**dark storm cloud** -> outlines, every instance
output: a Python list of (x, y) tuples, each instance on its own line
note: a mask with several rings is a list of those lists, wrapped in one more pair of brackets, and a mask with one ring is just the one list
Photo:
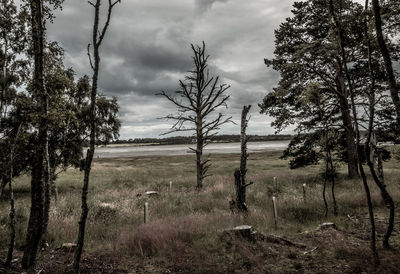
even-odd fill
[[(255, 134), (265, 134), (274, 131), (268, 128), (269, 118), (259, 115), (257, 105), (265, 95), (277, 82), (279, 75), (264, 65), (263, 59), (273, 57), (274, 39), (273, 31), (285, 17), (289, 16), (293, 0), (254, 0), (250, 1), (232, 0), (123, 0), (121, 4), (117, 5), (101, 50), (100, 90), (108, 96), (117, 96), (120, 106), (120, 115), (122, 122), (121, 137), (128, 138), (154, 136), (166, 131), (172, 123), (156, 118), (175, 112), (175, 107), (164, 99), (153, 95), (161, 90), (172, 92), (178, 88), (178, 79), (184, 79), (186, 72), (192, 68), (190, 44), (205, 41), (210, 55), (210, 70), (221, 77), (221, 82), (232, 86), (228, 92), (232, 94), (226, 113), (238, 122), (243, 104), (252, 104), (252, 121), (249, 126), (249, 132)], [(65, 1), (64, 9), (57, 13), (54, 25), (48, 26), (48, 35), (51, 40), (59, 41), (66, 51), (66, 65), (74, 68), (78, 76), (91, 73), (88, 62), (86, 48), (90, 40), (93, 16), (93, 11), (86, 1), (76, 0)], [(238, 133), (238, 126), (228, 125), (221, 130), (225, 133)]]
[(196, 6), (199, 10), (201, 14), (202, 13), (206, 11), (211, 8), (213, 4), (219, 2), (224, 3), (230, 1), (228, 0), (196, 0)]
[(151, 96), (162, 89), (173, 89), (177, 84), (177, 78), (173, 75), (183, 75), (191, 66), (190, 51), (186, 50), (187, 54), (183, 54), (178, 45), (162, 45), (148, 44), (149, 37), (145, 39), (140, 39), (136, 41), (132, 39), (126, 38), (105, 49), (110, 54), (103, 66), (104, 75), (101, 79), (101, 86), (108, 92), (116, 95), (120, 94), (124, 94), (128, 91), (134, 91), (137, 93)]

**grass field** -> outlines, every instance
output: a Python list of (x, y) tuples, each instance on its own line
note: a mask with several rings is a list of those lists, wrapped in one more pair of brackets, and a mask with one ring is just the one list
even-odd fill
[[(89, 199), (90, 210), (88, 220), (83, 271), (89, 273), (211, 273), (320, 272), (391, 272), (396, 273), (400, 258), (399, 210), (400, 194), (400, 163), (393, 160), (384, 164), (386, 184), (396, 203), (396, 222), (391, 251), (381, 251), (380, 237), (378, 244), (381, 252), (382, 266), (374, 268), (368, 247), (368, 228), (367, 209), (361, 182), (357, 180), (347, 180), (343, 167), (337, 181), (336, 192), (340, 216), (333, 216), (331, 202), (329, 216), (325, 219), (322, 197), (321, 166), (314, 166), (297, 170), (289, 170), (287, 161), (279, 159), (281, 152), (251, 153), (248, 162), (247, 179), (255, 183), (247, 188), (247, 204), (250, 210), (247, 216), (231, 214), (228, 203), (234, 196), (233, 172), (239, 165), (239, 154), (211, 155), (213, 164), (203, 190), (198, 193), (195, 189), (195, 164), (193, 156), (143, 157), (116, 159), (96, 159), (92, 171)], [(63, 243), (75, 242), (77, 235), (77, 224), (80, 214), (80, 194), (83, 174), (78, 170), (70, 169), (58, 178), (59, 200), (52, 203), (47, 239), (50, 247), (40, 255), (39, 266), (49, 273), (63, 273), (72, 268), (69, 264), (73, 257), (73, 251), (58, 249)], [(17, 230), (16, 257), (20, 256), (23, 247), (30, 206), (29, 177), (21, 177), (15, 183)], [(250, 225), (264, 235), (278, 235), (303, 244), (305, 248), (260, 240), (251, 241), (235, 237), (224, 237), (224, 230), (243, 224)], [(8, 239), (8, 200), (4, 199), (0, 203), (0, 259), (5, 257)], [(384, 234), (387, 213), (378, 191), (370, 179), (379, 237)], [(278, 199), (278, 228), (274, 227), (271, 198), (274, 194)], [(315, 227), (324, 222), (334, 222), (339, 230), (318, 231)], [(150, 222), (143, 224), (143, 209), (145, 201), (149, 203)], [(161, 195), (154, 197), (140, 194), (150, 190), (158, 191)], [(306, 201), (303, 200), (302, 184), (306, 184)], [(273, 183), (273, 176), (278, 178), (277, 187)], [(172, 180), (172, 192), (167, 191)]]

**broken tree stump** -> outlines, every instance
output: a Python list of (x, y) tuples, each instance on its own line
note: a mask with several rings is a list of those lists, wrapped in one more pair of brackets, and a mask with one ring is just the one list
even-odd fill
[(306, 245), (302, 243), (298, 243), (294, 242), (282, 237), (274, 235), (265, 235), (255, 230), (252, 226), (246, 225), (241, 225), (235, 227), (231, 229), (224, 230), (223, 236), (224, 235), (229, 235), (232, 240), (232, 236), (242, 238), (253, 241), (261, 241), (282, 245), (291, 246), (303, 249), (307, 248), (307, 246)]
[(248, 138), (246, 134), (246, 130), (248, 123), (247, 115), (251, 107), (251, 105), (247, 106), (244, 106), (242, 111), (241, 122), (241, 151), (240, 168), (234, 171), (234, 176), (235, 180), (236, 200), (230, 202), (230, 206), (233, 213), (234, 212), (233, 208), (235, 207), (241, 212), (247, 212), (248, 208), (246, 204), (246, 187), (254, 183), (252, 182), (246, 185), (247, 161), (248, 154), (247, 151), (247, 144)]
[(237, 226), (232, 229), (228, 230), (228, 232), (234, 233), (234, 234), (242, 236), (242, 237), (250, 239), (252, 236), (252, 234), (254, 231), (253, 227), (248, 225), (239, 225), (241, 226)]

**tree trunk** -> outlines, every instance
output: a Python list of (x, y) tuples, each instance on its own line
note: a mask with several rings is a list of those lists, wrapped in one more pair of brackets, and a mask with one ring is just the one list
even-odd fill
[(329, 133), (328, 126), (326, 125), (324, 126), (325, 148), (325, 175), (323, 187), (323, 198), (325, 209), (325, 217), (327, 217), (328, 213), (328, 206), (326, 196), (326, 189), (328, 178), (331, 182), (331, 191), (333, 206), (333, 212), (334, 216), (338, 216), (338, 211), (337, 204), (335, 196), (335, 169), (333, 163), (332, 156), (330, 148), (329, 139)]
[(90, 138), (90, 145), (86, 156), (84, 172), (84, 180), (82, 189), (81, 202), (81, 215), (79, 223), (79, 230), (78, 234), (77, 247), (75, 252), (74, 263), (74, 272), (78, 274), (79, 272), (79, 266), (84, 243), (85, 232), (86, 222), (89, 210), (87, 200), (91, 167), (92, 162), (95, 148), (95, 109), (97, 89), (97, 82), (98, 68), (93, 77), (93, 81), (91, 98), (90, 117), (90, 125), (91, 129)]
[(241, 143), (241, 155), (240, 166), (241, 180), (243, 185), (247, 184), (246, 183), (247, 163), (247, 159), (248, 155), (247, 150), (247, 146), (248, 138), (246, 134), (246, 130), (248, 123), (247, 115), (251, 107), (251, 105), (247, 106), (244, 106), (242, 111), (241, 118), (241, 135), (240, 139)]
[(345, 132), (345, 139), (348, 164), (347, 162), (348, 170), (348, 178), (359, 178), (358, 166), (357, 159), (357, 148), (356, 148), (354, 132), (353, 133), (352, 119), (350, 113), (350, 107), (346, 98), (340, 98), (342, 118)]
[(331, 191), (333, 206), (333, 212), (334, 216), (337, 216), (338, 214), (338, 208), (336, 199), (335, 194), (335, 169), (333, 163), (332, 157), (330, 151), (329, 152), (329, 157), (330, 171), (331, 187)]
[(383, 182), (384, 182), (384, 177), (383, 166), (382, 155), (380, 151), (377, 154), (377, 171), (379, 179)]
[(13, 168), (14, 166), (14, 159), (15, 147), (16, 141), (19, 135), (20, 128), (19, 124), (17, 132), (14, 138), (14, 142), (11, 147), (10, 150), (10, 155), (8, 167), (8, 181), (7, 179), (9, 185), (10, 205), (10, 211), (9, 215), (10, 219), (10, 239), (8, 252), (7, 257), (5, 264), (6, 266), (10, 266), (12, 261), (13, 254), (15, 243), (16, 230), (15, 229), (15, 205), (13, 189), (12, 183), (14, 172)]
[(7, 184), (7, 176), (5, 176), (4, 173), (1, 180), (0, 191), (0, 200), (3, 197), (5, 188)]
[(203, 166), (203, 158), (202, 160), (204, 143), (203, 136), (203, 134), (201, 124), (202, 124), (202, 120), (198, 115), (198, 120), (196, 133), (197, 137), (196, 146), (196, 159), (197, 179), (197, 188), (198, 190), (202, 188), (203, 186), (204, 173)]
[[(74, 273), (78, 274), (80, 271), (80, 262), (84, 244), (86, 222), (89, 210), (87, 200), (91, 167), (95, 148), (96, 136), (95, 120), (96, 114), (96, 103), (98, 83), (99, 66), (100, 64), (99, 48), (101, 44), (98, 40), (99, 30), (99, 17), (101, 0), (97, 0), (94, 5), (95, 11), (94, 23), (92, 37), (94, 62), (94, 66), (92, 66), (93, 71), (91, 96), (89, 117), (90, 125), (90, 139), (89, 148), (87, 151), (84, 168), (84, 176), (81, 199), (81, 214), (79, 224), (79, 229), (77, 241), (77, 246), (75, 252), (73, 265)], [(110, 10), (108, 15), (110, 16)]]
[(16, 232), (15, 225), (15, 205), (13, 189), (12, 184), (12, 179), (11, 175), (8, 182), (9, 186), (10, 198), (10, 211), (9, 215), (10, 219), (10, 238), (9, 245), (6, 262), (5, 263), (6, 266), (10, 266), (12, 261), (13, 254), (15, 243)]
[(326, 190), (328, 175), (328, 168), (327, 170), (328, 166), (326, 162), (326, 167), (325, 176), (324, 180), (322, 193), (324, 205), (325, 210), (324, 213), (325, 219), (328, 215), (328, 210), (329, 210), (327, 201), (326, 196)]
[(6, 82), (7, 83), (6, 79), (7, 77), (7, 66), (8, 66), (7, 62), (8, 56), (7, 57), (8, 45), (8, 38), (6, 33), (4, 33), (4, 38), (3, 36), (4, 44), (4, 61), (2, 69), (3, 77), (2, 89), (0, 97), (0, 128), (1, 128), (3, 117), (4, 112), (3, 111), (6, 104), (5, 99), (5, 95), (7, 86)]
[(372, 0), (372, 4), (375, 21), (375, 25), (377, 40), (379, 45), (380, 51), (384, 60), (385, 67), (387, 80), (389, 87), (392, 100), (395, 108), (396, 114), (396, 119), (397, 125), (396, 130), (399, 130), (400, 124), (400, 107), (399, 88), (396, 82), (395, 76), (392, 63), (391, 57), (384, 38), (382, 27), (381, 10), (379, 0)]
[(351, 114), (351, 107), (348, 101), (348, 98), (351, 92), (351, 85), (349, 82), (347, 88), (344, 77), (345, 72), (347, 77), (346, 63), (344, 49), (342, 42), (342, 35), (340, 23), (335, 13), (335, 8), (332, 0), (330, 0), (328, 9), (331, 23), (331, 27), (339, 40), (339, 44), (337, 48), (337, 57), (336, 55), (334, 64), (335, 68), (335, 80), (339, 95), (338, 94), (342, 119), (345, 132), (345, 137), (348, 165), (348, 178), (359, 178), (359, 172), (358, 167), (356, 138), (355, 137)]
[[(394, 202), (391, 196), (386, 189), (386, 187), (383, 180), (383, 175), (381, 179), (375, 170), (373, 162), (372, 160), (371, 162), (371, 158), (368, 158), (367, 163), (368, 165), (373, 178), (376, 184), (380, 190), (382, 199), (383, 199), (386, 205), (389, 210), (389, 215), (388, 226), (383, 239), (383, 247), (386, 249), (390, 249), (389, 239), (393, 231), (394, 225), (394, 221), (395, 207)], [(371, 149), (370, 145), (366, 144), (366, 154), (369, 155)]]
[[(383, 239), (383, 246), (386, 250), (390, 248), (389, 240), (393, 231), (394, 225), (395, 211), (395, 207), (394, 202), (391, 196), (387, 190), (384, 181), (382, 162), (380, 151), (377, 156), (378, 160), (378, 172), (376, 172), (375, 167), (374, 161), (376, 152), (376, 142), (373, 136), (373, 129), (375, 113), (375, 95), (372, 89), (369, 98), (369, 115), (368, 134), (367, 139), (365, 143), (365, 153), (367, 160), (367, 164), (369, 168), (375, 183), (380, 190), (381, 196), (386, 205), (389, 210), (389, 215), (388, 226)], [(370, 70), (371, 77), (373, 77), (372, 71)]]
[[(381, 196), (389, 210), (389, 215), (388, 226), (383, 239), (383, 246), (386, 250), (390, 248), (389, 241), (391, 235), (393, 231), (394, 221), (395, 206), (392, 198), (386, 189), (384, 182), (383, 170), (382, 163), (381, 154), (378, 150), (377, 156), (378, 160), (378, 175), (375, 169), (374, 160), (376, 152), (376, 140), (373, 134), (375, 113), (375, 105), (376, 101), (374, 87), (375, 89), (375, 77), (372, 68), (372, 59), (371, 44), (368, 31), (368, 18), (365, 16), (364, 23), (365, 32), (367, 39), (368, 52), (369, 74), (371, 81), (369, 100), (369, 113), (368, 134), (365, 146), (365, 152), (369, 168), (373, 178), (381, 193)], [(380, 18), (379, 3), (373, 1), (375, 15), (375, 19), (377, 30), (378, 41), (382, 50), (381, 42), (383, 42), (383, 46), (386, 47), (383, 40)], [(368, 0), (365, 1), (365, 11), (368, 11)], [(390, 66), (391, 67), (390, 55), (386, 52)], [(380, 34), (378, 34), (378, 29), (380, 30)], [(383, 41), (379, 42), (380, 38)], [(397, 98), (398, 100), (398, 93)]]
[(237, 209), (243, 212), (247, 212), (248, 208), (246, 204), (246, 188), (248, 185), (246, 184), (247, 162), (247, 156), (248, 158), (247, 149), (247, 143), (248, 139), (246, 134), (246, 130), (248, 123), (247, 115), (251, 107), (251, 105), (247, 106), (244, 106), (242, 111), (241, 122), (241, 150), (240, 169), (235, 170), (234, 174), (235, 182), (236, 197), (236, 201), (232, 201), (231, 204), (235, 204)]
[[(373, 208), (371, 198), (371, 196), (367, 180), (360, 156), (360, 133), (357, 116), (357, 110), (355, 104), (355, 96), (347, 66), (347, 63), (342, 31), (340, 17), (340, 13), (338, 17), (335, 13), (333, 0), (329, 0), (329, 10), (331, 18), (333, 22), (333, 30), (337, 33), (339, 55), (341, 60), (337, 62), (338, 69), (339, 67), (337, 78), (343, 91), (346, 91), (343, 76), (344, 71), (348, 85), (348, 92), (342, 93), (350, 96), (351, 103), (353, 114), (355, 131), (356, 149), (354, 155), (358, 165), (367, 199), (368, 208), (371, 227), (371, 234), (370, 245), (374, 258), (375, 264), (379, 266), (379, 257), (376, 248), (376, 232)], [(346, 112), (345, 118), (346, 117), (350, 118), (350, 121), (346, 121), (344, 125), (347, 130), (351, 129), (352, 134), (353, 132), (353, 128), (351, 124), (350, 108), (348, 108), (348, 116)], [(343, 104), (348, 104), (347, 99), (348, 96), (344, 96)], [(343, 0), (340, 0), (339, 5), (341, 6)], [(341, 112), (345, 112), (343, 108)]]
[(43, 174), (44, 182), (44, 206), (43, 227), (43, 233), (42, 237), (41, 244), (40, 243), (41, 248), (45, 248), (46, 244), (47, 229), (48, 227), (49, 218), (51, 202), (50, 187), (50, 182), (49, 167), (47, 166), (44, 171), (44, 176)]
[(34, 76), (33, 80), (34, 94), (37, 98), (40, 105), (40, 109), (41, 113), (38, 114), (40, 118), (38, 130), (38, 143), (34, 163), (32, 167), (31, 190), (31, 206), (30, 215), (27, 232), (26, 246), (22, 260), (22, 268), (28, 270), (28, 272), (34, 272), (35, 263), (39, 245), (43, 231), (43, 209), (44, 203), (43, 190), (43, 180), (44, 172), (48, 163), (48, 146), (47, 123), (48, 101), (48, 97), (44, 87), (43, 74), (43, 56), (44, 30), (42, 10), (42, 0), (30, 0), (32, 31), (32, 35), (34, 58)]
[[(6, 104), (5, 93), (6, 93), (7, 83), (6, 79), (7, 77), (7, 63), (8, 55), (7, 57), (8, 45), (8, 38), (6, 33), (5, 32), (3, 37), (4, 43), (4, 57), (3, 55), (4, 60), (2, 70), (2, 74), (3, 79), (2, 84), (2, 88), (0, 98), (0, 128), (2, 131), (2, 122), (4, 117), (3, 116), (4, 113), (3, 110)], [(3, 196), (5, 187), (6, 187), (7, 181), (7, 176), (3, 175), (3, 176), (0, 188), (0, 200), (2, 196)]]
[(55, 196), (55, 200), (57, 200), (57, 190), (54, 191), (54, 184), (55, 186), (54, 178), (55, 176), (54, 171), (55, 173), (54, 161), (51, 161), (49, 157), (48, 165), (46, 165), (46, 168), (44, 174), (44, 209), (43, 230), (43, 235), (41, 243), (41, 247), (44, 248), (46, 247), (46, 241), (47, 231), (49, 220), (50, 211), (51, 205), (51, 192), (56, 195)]
[(237, 209), (242, 212), (247, 212), (248, 210), (248, 208), (246, 204), (246, 186), (243, 182), (242, 179), (243, 177), (239, 169), (236, 169), (234, 173), (235, 183), (236, 196), (236, 200), (234, 201), (234, 205), (235, 203)]
[(12, 261), (13, 254), (15, 243), (16, 232), (15, 225), (15, 204), (14, 197), (13, 188), (12, 184), (14, 175), (14, 160), (15, 148), (17, 140), (18, 139), (20, 130), (21, 124), (19, 124), (16, 134), (15, 134), (13, 143), (11, 144), (10, 151), (8, 166), (7, 183), (9, 184), (10, 206), (10, 211), (9, 215), (10, 219), (10, 239), (8, 252), (7, 257), (5, 264), (6, 266), (10, 266)]

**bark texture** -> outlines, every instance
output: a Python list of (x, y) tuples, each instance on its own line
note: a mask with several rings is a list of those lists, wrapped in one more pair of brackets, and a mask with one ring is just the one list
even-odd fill
[(34, 163), (32, 167), (31, 178), (31, 207), (26, 239), (26, 244), (22, 260), (22, 268), (27, 270), (32, 273), (34, 272), (35, 263), (39, 245), (43, 232), (44, 198), (43, 194), (44, 188), (44, 175), (48, 161), (48, 142), (47, 125), (48, 97), (44, 86), (43, 75), (43, 60), (44, 38), (43, 5), (42, 0), (32, 0), (30, 3), (32, 31), (32, 37), (34, 60), (34, 68), (33, 89), (34, 95), (39, 103), (39, 110), (40, 108), (37, 144)]
[(234, 171), (236, 197), (235, 201), (231, 201), (231, 209), (233, 204), (241, 212), (247, 212), (248, 208), (246, 204), (246, 190), (247, 186), (251, 185), (253, 183), (246, 184), (247, 162), (248, 155), (247, 150), (247, 144), (248, 138), (246, 134), (246, 130), (248, 123), (247, 115), (252, 105), (244, 106), (242, 111), (241, 122), (241, 151), (240, 168)]
[(81, 214), (79, 222), (79, 229), (77, 241), (77, 245), (74, 256), (73, 268), (75, 273), (80, 273), (80, 262), (84, 244), (86, 223), (89, 209), (87, 202), (90, 175), (92, 162), (95, 149), (96, 139), (96, 103), (98, 84), (98, 79), (100, 64), (100, 57), (99, 50), (109, 25), (113, 7), (121, 0), (114, 1), (108, 0), (108, 4), (107, 17), (103, 28), (99, 31), (100, 12), (101, 0), (96, 0), (95, 4), (89, 1), (89, 4), (93, 6), (95, 14), (92, 36), (93, 55), (94, 61), (93, 64), (90, 49), (90, 45), (88, 45), (88, 54), (91, 67), (93, 72), (89, 119), (90, 123), (90, 136), (89, 147), (87, 151), (84, 167), (84, 176), (81, 200)]

